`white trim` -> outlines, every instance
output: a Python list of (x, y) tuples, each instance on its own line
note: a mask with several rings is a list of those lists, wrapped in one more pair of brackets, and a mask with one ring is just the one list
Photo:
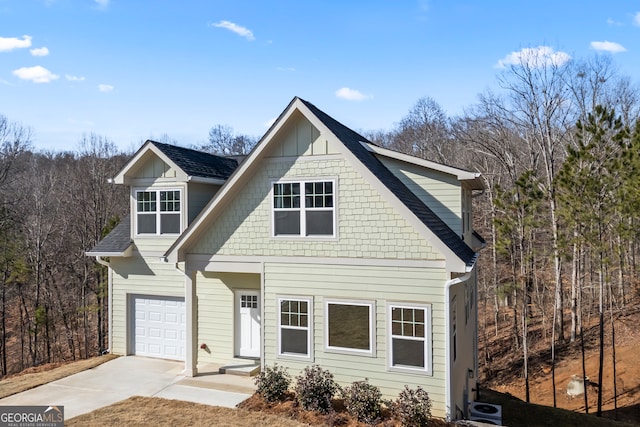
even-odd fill
[(154, 141), (148, 139), (144, 144), (125, 165), (111, 181), (116, 184), (129, 184), (128, 180), (125, 179), (125, 175), (150, 151), (175, 170), (180, 171), (186, 176), (183, 170), (179, 167), (159, 149), (154, 145)]
[(360, 140), (360, 144), (364, 146), (369, 151), (382, 156), (387, 157), (433, 170), (454, 176), (461, 181), (475, 181), (482, 175), (478, 172), (472, 172), (449, 166), (412, 156), (402, 153), (387, 149)]
[(331, 153), (333, 154), (315, 155), (305, 155), (270, 157), (265, 158), (264, 162), (268, 164), (286, 163), (297, 162), (315, 162), (320, 161), (341, 159), (344, 158), (343, 153)]
[(111, 252), (101, 251), (103, 252), (97, 251), (98, 252), (89, 251), (85, 252), (85, 256), (102, 257), (131, 257), (133, 250), (133, 245), (131, 242), (128, 247), (124, 251), (118, 252)]
[[(271, 205), (270, 204), (271, 222), (271, 237), (277, 239), (302, 239), (306, 240), (315, 239), (322, 240), (333, 239), (337, 239), (337, 199), (338, 191), (336, 177), (330, 177), (309, 178), (305, 177), (303, 178), (287, 178), (275, 181), (271, 181), (269, 194)], [(332, 202), (333, 206), (329, 208), (309, 208), (305, 206), (306, 198), (306, 190), (305, 185), (309, 183), (332, 183)], [(321, 211), (326, 212), (331, 211), (332, 215), (332, 235), (308, 235), (306, 224), (306, 211)], [(274, 186), (278, 184), (299, 184), (299, 208), (276, 208), (274, 204), (275, 198)], [(275, 215), (277, 211), (283, 211), (298, 212), (300, 217), (300, 234), (276, 234)]]
[[(258, 272), (253, 270), (255, 267), (249, 265), (260, 263), (285, 263), (290, 264), (333, 265), (370, 266), (393, 267), (424, 268), (445, 268), (446, 264), (444, 260), (416, 260), (394, 259), (358, 258), (301, 257), (272, 256), (249, 256), (215, 255), (189, 254), (186, 259), (192, 269), (200, 271), (215, 271), (219, 264), (229, 264), (229, 268), (234, 268), (233, 265), (237, 265), (240, 268), (246, 267), (248, 271), (238, 270), (220, 270), (220, 271), (243, 272)], [(163, 254), (158, 254), (159, 257)]]
[[(174, 238), (180, 235), (184, 228), (184, 222), (186, 206), (186, 192), (184, 188), (180, 186), (172, 186), (170, 187), (132, 187), (131, 191), (133, 206), (133, 229), (133, 236), (136, 238), (146, 238), (170, 237)], [(176, 233), (161, 233), (161, 220), (163, 213), (160, 209), (161, 202), (160, 197), (160, 192), (179, 192), (179, 202), (180, 207), (179, 211), (164, 211), (164, 215), (179, 215), (179, 231)], [(156, 207), (156, 211), (142, 212), (138, 212), (138, 204), (137, 195), (140, 193), (155, 193), (156, 197), (155, 201)], [(156, 222), (156, 233), (138, 233), (138, 215), (155, 216)]]
[[(302, 296), (282, 295), (278, 294), (276, 298), (277, 334), (276, 341), (277, 350), (276, 348), (277, 359), (283, 359), (300, 360), (313, 363), (314, 359), (314, 327), (314, 318), (313, 314), (314, 310), (314, 300), (313, 296)], [(307, 330), (307, 355), (292, 353), (281, 353), (281, 346), (282, 339), (281, 334), (282, 330), (281, 317), (281, 305), (282, 301), (292, 301), (307, 302), (307, 327), (287, 327), (288, 329)]]
[[(416, 374), (433, 375), (433, 349), (432, 308), (431, 304), (427, 304), (406, 302), (386, 302), (387, 318), (386, 326), (387, 328), (387, 370), (393, 372), (400, 372)], [(424, 311), (424, 337), (422, 341), (424, 342), (424, 368), (417, 367), (393, 365), (393, 345), (392, 322), (392, 308), (411, 309)], [(410, 337), (405, 339), (411, 340)]]
[[(375, 300), (366, 300), (338, 299), (328, 298), (324, 300), (324, 351), (331, 353), (336, 353), (376, 357), (376, 307)], [(347, 305), (364, 306), (368, 307), (369, 313), (369, 349), (365, 350), (346, 347), (334, 347), (329, 345), (329, 304), (336, 305)]]

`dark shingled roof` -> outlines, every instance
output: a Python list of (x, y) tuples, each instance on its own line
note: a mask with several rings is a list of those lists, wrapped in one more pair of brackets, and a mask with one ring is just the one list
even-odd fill
[(128, 214), (112, 231), (99, 242), (89, 251), (86, 253), (87, 255), (113, 253), (114, 255), (123, 253), (131, 244), (130, 221)]
[(213, 178), (226, 179), (234, 172), (238, 165), (238, 163), (235, 159), (223, 157), (191, 149), (171, 145), (154, 141), (149, 141), (160, 150), (188, 175), (206, 178)]
[(371, 143), (366, 138), (340, 123), (307, 101), (300, 99), (318, 118), (324, 125), (328, 127), (351, 152), (412, 212), (448, 247), (468, 266), (473, 265), (478, 255), (439, 217), (412, 192), (371, 152), (364, 147), (360, 142)]

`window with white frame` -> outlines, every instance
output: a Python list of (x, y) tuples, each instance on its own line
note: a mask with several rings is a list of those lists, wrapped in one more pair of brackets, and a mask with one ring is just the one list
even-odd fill
[(273, 184), (273, 231), (275, 236), (335, 236), (335, 197), (333, 181), (303, 181), (301, 182), (282, 182)]
[(375, 336), (374, 303), (370, 301), (328, 301), (325, 302), (325, 346), (328, 351), (344, 352), (362, 354), (373, 355), (375, 351)]
[(152, 235), (179, 234), (181, 231), (181, 190), (164, 190), (142, 190), (136, 191), (136, 231), (138, 235)]
[(400, 304), (388, 303), (389, 368), (396, 370), (401, 370), (405, 369), (421, 371), (431, 373), (430, 361), (431, 355), (430, 339), (431, 327), (431, 307), (426, 305)]
[(313, 304), (311, 298), (278, 297), (278, 355), (295, 357), (310, 358), (312, 354), (312, 310)]

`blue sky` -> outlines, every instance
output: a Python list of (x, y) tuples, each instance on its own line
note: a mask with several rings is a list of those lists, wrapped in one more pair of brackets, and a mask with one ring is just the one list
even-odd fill
[(391, 129), (422, 96), (432, 97), (453, 117), (477, 101), (477, 95), (496, 86), (497, 73), (524, 49), (543, 49), (556, 58), (586, 59), (594, 55), (612, 55), (619, 72), (637, 83), (640, 79), (640, 2), (619, 0), (570, 2), (565, 1), (431, 0), (270, 1), (164, 0), (0, 0), (0, 114), (33, 129), (34, 148), (54, 151), (75, 149), (82, 135), (92, 132), (109, 138), (125, 149), (137, 148), (144, 139), (168, 136), (185, 146), (206, 141), (210, 127), (219, 124), (229, 125), (238, 133), (260, 136), (294, 96), (302, 97), (355, 130)]

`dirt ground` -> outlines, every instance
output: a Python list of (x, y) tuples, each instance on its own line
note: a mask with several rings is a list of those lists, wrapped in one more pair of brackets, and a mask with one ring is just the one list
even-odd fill
[[(613, 363), (611, 343), (610, 323), (606, 323), (604, 366), (602, 384), (602, 406), (603, 416), (617, 420), (640, 424), (640, 345), (640, 314), (634, 313), (616, 320), (616, 382), (614, 386)], [(572, 345), (562, 356), (562, 360), (557, 363), (555, 373), (556, 407), (585, 413), (584, 395), (570, 397), (567, 393), (567, 386), (574, 374), (582, 378), (582, 355), (578, 345)], [(553, 407), (553, 386), (550, 362), (546, 363), (534, 360), (529, 372), (530, 384), (530, 402)], [(588, 412), (593, 415), (597, 410), (599, 351), (592, 338), (585, 357), (586, 374), (589, 379), (587, 390)], [(525, 384), (521, 374), (507, 382), (502, 382), (497, 378), (487, 383), (494, 390), (512, 395), (520, 399), (525, 400)]]

